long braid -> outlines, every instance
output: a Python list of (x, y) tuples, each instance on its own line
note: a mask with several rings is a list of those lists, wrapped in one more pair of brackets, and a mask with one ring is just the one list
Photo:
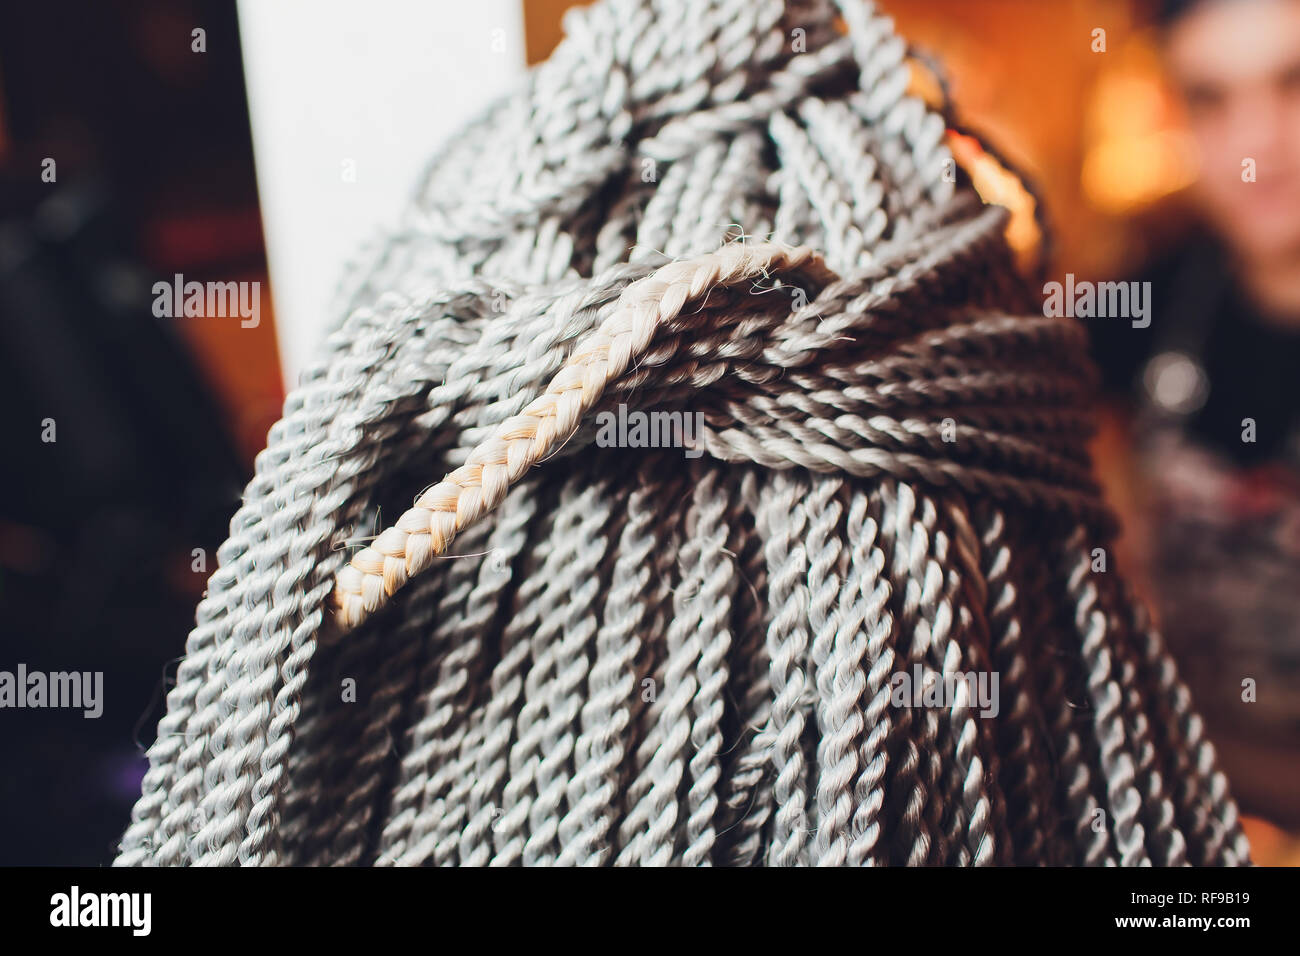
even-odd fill
[[(843, 656), (851, 650), (845, 646), (845, 638), (859, 639), (860, 629), (842, 618), (840, 603), (844, 570), (841, 559), (845, 551), (839, 530), (843, 509), (838, 499), (843, 482), (835, 477), (818, 477), (813, 483), (807, 506), (810, 519), (807, 536), (809, 560), (809, 621), (813, 636), (810, 654), (817, 697), (817, 725), (820, 738), (815, 761), (821, 772), (817, 793), (816, 835), (812, 856), (817, 865), (843, 865), (847, 855), (847, 829), (853, 810), (852, 787), (858, 764), (854, 745), (861, 728), (861, 716), (856, 712), (864, 681), (859, 660), (865, 649), (865, 639), (859, 640), (856, 650), (858, 665), (851, 668)], [(840, 691), (838, 681), (848, 682)]]
[[(1001, 752), (997, 742), (1000, 713), (1000, 675), (998, 688), (992, 684), (994, 673), (990, 627), (985, 611), (989, 600), (989, 587), (980, 565), (980, 544), (966, 503), (958, 498), (948, 498), (940, 514), (952, 533), (957, 567), (956, 576), (960, 582), (958, 613), (960, 622), (959, 632), (966, 635), (966, 658), (974, 667), (977, 698), (975, 702), (978, 751), (985, 769), (982, 782), (987, 788), (990, 818), (989, 825), (992, 843), (988, 861), (1006, 864), (1014, 862), (1016, 858), (1010, 836), (1008, 817), (1008, 801), (1002, 785)], [(988, 701), (978, 700), (978, 680), (984, 676), (990, 696)], [(997, 700), (996, 713), (984, 706)], [(969, 692), (969, 682), (963, 681)]]
[[(656, 527), (656, 541), (650, 585), (645, 595), (646, 611), (650, 618), (645, 630), (652, 639), (642, 642), (643, 652), (637, 664), (638, 681), (641, 691), (635, 702), (636, 743), (625, 756), (627, 786), (623, 799), (624, 812), (618, 826), (618, 853), (615, 861), (621, 865), (636, 865), (640, 863), (653, 804), (648, 797), (653, 788), (656, 768), (655, 760), (667, 729), (663, 715), (670, 699), (669, 656), (666, 635), (673, 617), (680, 570), (679, 554), (684, 547), (682, 523), (683, 513), (675, 510), (665, 521), (662, 516)], [(683, 493), (683, 485), (673, 479), (656, 484), (658, 493), (664, 497)]]
[(726, 551), (730, 532), (727, 522), (729, 503), (715, 469), (702, 470), (693, 497), (694, 533), (701, 541), (699, 583), (690, 602), (693, 618), (697, 616), (701, 645), (697, 674), (699, 687), (692, 702), (691, 744), (695, 751), (688, 765), (691, 784), (687, 796), (686, 846), (683, 852), (682, 864), (691, 866), (711, 863), (717, 835), (718, 785), (721, 779), (721, 753), (723, 745), (724, 692), (730, 681), (728, 661), (733, 638), (730, 628), (731, 608), (737, 585), (733, 556)]
[[(946, 858), (948, 849), (940, 823), (945, 806), (936, 793), (942, 773), (939, 742), (940, 718), (932, 709), (898, 708), (896, 751), (889, 760), (896, 773), (890, 787), (896, 804), (891, 825), (902, 862), (913, 866)], [(889, 570), (896, 606), (893, 613), (906, 643), (895, 662), (908, 680), (915, 673), (915, 665), (924, 665), (929, 652), (929, 630), (920, 623), (920, 609), (925, 586), (933, 590), (938, 584), (933, 577), (925, 578), (925, 552), (929, 545), (924, 525), (914, 520), (916, 496), (910, 485), (885, 482), (880, 491), (885, 504), (883, 527), (885, 540), (893, 557)]]
[(1021, 543), (1027, 553), (1024, 569), (1026, 580), (1025, 592), (1032, 609), (1028, 631), (1035, 635), (1033, 665), (1045, 722), (1053, 748), (1059, 825), (1055, 836), (1061, 847), (1059, 863), (1092, 866), (1103, 865), (1110, 852), (1109, 829), (1099, 824), (1101, 805), (1096, 796), (1093, 771), (1085, 749), (1073, 700), (1077, 666), (1068, 646), (1062, 641), (1056, 605), (1051, 596), (1051, 579), (1042, 550), (1026, 541)]
[(1139, 678), (1140, 662), (1123, 592), (1114, 573), (1095, 576), (1101, 600), (1107, 612), (1111, 649), (1121, 669), (1119, 683), (1122, 691), (1126, 733), (1131, 741), (1135, 767), (1136, 783), (1142, 800), (1141, 815), (1148, 851), (1155, 866), (1181, 866), (1187, 863), (1186, 837), (1177, 826), (1176, 814), (1158, 759), (1158, 752), (1152, 725), (1154, 714)]
[[(507, 585), (511, 578), (512, 565), (527, 540), (527, 525), (535, 513), (536, 502), (519, 495), (507, 500), (507, 509), (485, 542), (486, 552), (479, 564), (478, 580), (467, 597), (466, 608), (457, 639), (470, 649), (474, 661), (488, 656), (492, 629), (503, 612), (502, 603), (509, 595)], [(474, 802), (472, 794), (480, 781), (474, 772), (485, 746), (482, 697), (476, 694), (470, 700), (468, 717), (470, 725), (461, 739), (460, 750), (450, 768), (451, 789), (437, 812), (432, 832), (421, 846), (412, 847), (407, 855), (411, 863), (416, 859), (442, 864), (449, 861), (457, 850), (474, 811), (482, 808)], [(428, 826), (415, 827), (428, 835)], [(480, 665), (475, 673), (484, 673)]]
[(767, 857), (769, 865), (790, 866), (802, 862), (804, 846), (809, 834), (806, 768), (801, 742), (806, 724), (807, 677), (805, 666), (809, 638), (806, 616), (808, 601), (806, 583), (807, 553), (802, 541), (808, 514), (801, 501), (805, 486), (796, 478), (783, 473), (775, 476), (767, 497), (759, 503), (758, 532), (765, 539), (769, 581), (768, 602), (773, 611), (766, 642), (773, 702), (769, 719), (775, 805), (772, 834)]
[(1004, 712), (998, 727), (1003, 786), (1007, 796), (1015, 858), (1020, 862), (1036, 864), (1051, 862), (1048, 846), (1056, 829), (1046, 754), (1040, 735), (1042, 716), (1032, 683), (1033, 675), (1025, 644), (1036, 636), (1025, 634), (1024, 603), (1007, 526), (1007, 519), (1000, 509), (988, 508), (983, 515), (981, 543), (984, 576), (989, 588), (987, 602), (994, 666), (999, 676)]
[(728, 769), (722, 804), (723, 824), (719, 831), (725, 846), (723, 861), (733, 865), (751, 865), (761, 852), (763, 834), (772, 809), (771, 773), (766, 759), (771, 743), (769, 724), (771, 709), (770, 669), (764, 640), (771, 619), (766, 604), (768, 572), (761, 538), (756, 534), (758, 501), (765, 490), (754, 470), (744, 470), (736, 494), (749, 522), (745, 543), (739, 554), (743, 585), (737, 599), (736, 633), (731, 670), (735, 681), (738, 715), (737, 740)]
[(1101, 763), (1105, 778), (1114, 840), (1122, 865), (1131, 866), (1150, 861), (1144, 846), (1145, 833), (1138, 817), (1142, 801), (1134, 786), (1136, 775), (1121, 717), (1122, 697), (1112, 669), (1113, 659), (1107, 640), (1107, 617), (1099, 607), (1098, 589), (1093, 581), (1085, 529), (1078, 528), (1067, 546), (1071, 555), (1067, 586), (1075, 608), (1075, 623), (1079, 634)]
[(1166, 752), (1173, 757), (1173, 799), (1181, 827), (1187, 838), (1189, 859), (1197, 865), (1242, 865), (1249, 862), (1249, 846), (1242, 833), (1235, 805), (1227, 794), (1227, 784), (1222, 772), (1217, 769), (1213, 746), (1205, 737), (1201, 718), (1191, 709), (1189, 692), (1178, 676), (1176, 666), (1165, 650), (1162, 638), (1150, 623), (1148, 614), (1140, 604), (1133, 602), (1130, 606), (1140, 654), (1141, 670), (1167, 739)]
[[(530, 835), (523, 849), (525, 863), (553, 862), (558, 850), (558, 826), (565, 798), (566, 782), (573, 774), (566, 769), (573, 761), (576, 727), (590, 665), (588, 645), (594, 641), (598, 626), (594, 608), (603, 585), (600, 571), (611, 537), (604, 532), (618, 529), (615, 517), (622, 502), (618, 493), (610, 493), (606, 478), (589, 479), (572, 504), (581, 516), (571, 537), (583, 546), (567, 562), (564, 575), (542, 601), (547, 614), (557, 615), (555, 635), (558, 639), (555, 676), (547, 706), (541, 758), (537, 767), (537, 798), (530, 811)], [(550, 593), (560, 600), (551, 611)], [(539, 633), (550, 630), (544, 621)]]
[(881, 513), (861, 492), (855, 492), (848, 513), (848, 536), (851, 549), (850, 580), (856, 583), (856, 594), (852, 595), (854, 611), (845, 620), (862, 628), (866, 638), (863, 665), (866, 670), (863, 699), (865, 732), (859, 748), (859, 773), (854, 784), (855, 807), (851, 826), (852, 838), (847, 851), (847, 862), (853, 865), (883, 865), (889, 862), (886, 842), (883, 838), (886, 779), (889, 762), (888, 742), (895, 726), (891, 709), (889, 681), (895, 658), (895, 622), (889, 608), (890, 586), (883, 572), (886, 560), (879, 541)]
[(614, 808), (619, 786), (619, 770), (625, 755), (625, 735), (632, 725), (632, 699), (642, 690), (636, 679), (635, 664), (641, 641), (638, 631), (645, 619), (645, 604), (639, 599), (649, 585), (651, 557), (655, 546), (653, 527), (656, 519), (655, 498), (657, 491), (647, 468), (637, 475), (637, 485), (628, 496), (626, 521), (619, 536), (611, 581), (596, 642), (596, 655), (588, 675), (588, 699), (581, 713), (582, 732), (576, 744), (576, 768), (571, 785), (570, 809), (558, 826), (562, 847), (557, 862), (563, 865), (598, 863), (611, 857), (609, 838), (615, 823)]

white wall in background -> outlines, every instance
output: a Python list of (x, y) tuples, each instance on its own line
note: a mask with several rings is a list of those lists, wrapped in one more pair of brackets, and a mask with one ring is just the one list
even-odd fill
[[(292, 387), (333, 319), (326, 310), (344, 266), (362, 242), (382, 225), (396, 222), (429, 155), (448, 136), (491, 101), (514, 87), (524, 72), (522, 5), (516, 0), (239, 0), (238, 8), (258, 181), (285, 386)], [(351, 162), (356, 181), (345, 181), (345, 162)]]

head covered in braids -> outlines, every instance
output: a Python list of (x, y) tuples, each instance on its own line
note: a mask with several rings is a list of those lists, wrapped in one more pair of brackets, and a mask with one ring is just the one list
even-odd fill
[[(1248, 851), (1222, 773), (1160, 638), (1115, 571), (1093, 570), (1114, 532), (1085, 455), (1092, 381), (1082, 332), (1072, 319), (1042, 317), (1002, 239), (1007, 215), (954, 180), (944, 117), (910, 95), (905, 44), (870, 4), (859, 0), (608, 0), (567, 15), (567, 37), (551, 59), (435, 157), (401, 228), (368, 249), (341, 285), (338, 326), (271, 432), (191, 632), (117, 864), (785, 865), (1244, 864)], [(688, 448), (600, 441), (601, 416), (661, 413), (702, 423)], [(913, 674), (942, 695), (929, 707), (899, 691)], [(962, 675), (992, 676), (997, 706), (984, 707)]]

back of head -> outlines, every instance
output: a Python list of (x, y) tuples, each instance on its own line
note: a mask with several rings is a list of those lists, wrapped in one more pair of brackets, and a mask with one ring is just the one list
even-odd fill
[(943, 117), (910, 95), (906, 45), (868, 2), (810, 0), (609, 0), (568, 14), (566, 40), (518, 94), (497, 104), (431, 161), (402, 228), (366, 253), (340, 290), (342, 321), (272, 432), (198, 614), (118, 863), (758, 864), (1243, 863), (1249, 853), (1209, 744), (1157, 636), (1108, 559), (1113, 525), (1092, 481), (1086, 447), (1091, 380), (1082, 330), (1070, 319), (1043, 317), (1015, 270), (1003, 237), (1006, 214), (957, 181)]

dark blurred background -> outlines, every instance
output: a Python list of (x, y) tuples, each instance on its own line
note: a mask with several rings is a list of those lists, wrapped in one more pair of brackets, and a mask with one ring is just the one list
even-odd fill
[[(152, 315), (152, 283), (179, 272), (194, 280), (267, 279), (234, 5), (220, 0), (107, 0), (91, 3), (0, 4), (0, 362), (5, 424), (0, 497), (0, 669), (104, 671), (104, 712), (97, 720), (70, 710), (5, 710), (0, 725), (0, 864), (101, 864), (107, 862), (139, 790), (143, 757), (216, 551), (282, 395), (273, 328), (267, 315), (255, 330), (224, 319), (163, 320)], [(206, 29), (206, 53), (191, 52), (193, 25)], [(55, 441), (41, 440), (51, 419)]]
[[(5, 423), (0, 455), (0, 669), (104, 671), (104, 716), (89, 721), (73, 710), (7, 710), (0, 714), (0, 864), (106, 864), (130, 815), (151, 737), (218, 545), (284, 394), (267, 275), (235, 6), (231, 0), (54, 2), (0, 4), (0, 379)], [(1013, 209), (1008, 238), (1027, 266), (1041, 265), (1050, 279), (1153, 278), (1164, 302), (1152, 335), (1095, 336), (1107, 383), (1096, 450), (1103, 478), (1127, 525), (1118, 565), (1152, 600), (1189, 678), (1244, 809), (1258, 861), (1300, 862), (1300, 537), (1264, 534), (1300, 509), (1300, 461), (1280, 436), (1300, 408), (1300, 306), (1290, 310), (1286, 280), (1277, 300), (1243, 263), (1284, 281), (1300, 209), (1288, 165), (1300, 159), (1300, 0), (882, 0), (924, 60), (933, 54), (972, 139), (952, 133), (951, 145), (985, 197)], [(151, 285), (181, 272), (189, 280), (261, 282), (262, 321), (155, 318)], [(542, 60), (558, 40), (565, 0), (524, 0), (527, 60)], [(1246, 407), (1271, 439), (1248, 449), (1229, 438)], [(1239, 154), (1261, 158), (1256, 192), (1240, 193)], [(917, 63), (916, 92), (940, 96), (937, 78)], [(1030, 182), (1049, 213), (1052, 243), (1044, 245)], [(1256, 56), (1259, 34), (1295, 41), (1292, 68), (1285, 42)], [(1210, 448), (1210, 467), (1165, 449)], [(1259, 681), (1259, 701), (1241, 701), (1242, 674)], [(205, 53), (192, 51), (194, 26), (205, 29)], [(1198, 48), (1205, 35), (1223, 38), (1216, 51)], [(1001, 161), (981, 149), (980, 137), (998, 145)], [(1267, 219), (1275, 241), (1255, 244)], [(1206, 142), (1224, 145), (1223, 155), (1207, 158)], [(1199, 338), (1162, 333), (1204, 327)]]

